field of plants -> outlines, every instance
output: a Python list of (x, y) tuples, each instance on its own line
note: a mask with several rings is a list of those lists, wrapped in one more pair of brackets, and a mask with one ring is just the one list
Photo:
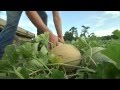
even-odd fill
[[(49, 37), (47, 33), (45, 33), (36, 37), (34, 41), (30, 42), (25, 42), (18, 46), (14, 44), (7, 46), (3, 57), (1, 61), (0, 59), (0, 79), (120, 79), (120, 35), (118, 34), (119, 39), (114, 39), (112, 38), (108, 40), (103, 40), (96, 37), (94, 35), (87, 37), (82, 36), (77, 38), (77, 39), (69, 41), (67, 41), (65, 42), (73, 45), (80, 51), (82, 58), (81, 56), (81, 61), (79, 65), (77, 66), (72, 65), (68, 64), (62, 63), (62, 58), (55, 55), (51, 54), (50, 50), (48, 49)], [(69, 72), (66, 71), (65, 66), (69, 66), (73, 68), (77, 68), (73, 71)]]

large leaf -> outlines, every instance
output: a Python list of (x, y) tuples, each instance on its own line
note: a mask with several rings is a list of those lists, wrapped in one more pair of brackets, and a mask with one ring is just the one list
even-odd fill
[(84, 50), (85, 48), (85, 50), (89, 48), (88, 43), (87, 44), (86, 39), (81, 37), (82, 38), (78, 38), (74, 44), (74, 46), (78, 48), (80, 50)]
[(10, 65), (9, 61), (5, 60), (1, 60), (0, 63), (0, 72), (6, 72), (10, 70), (11, 71), (12, 70), (12, 66)]
[(100, 51), (105, 49), (101, 47), (94, 47), (90, 49), (89, 49), (84, 53), (83, 58), (88, 58), (86, 57), (91, 56), (98, 52), (100, 52)]
[(29, 78), (29, 74), (27, 70), (25, 69), (27, 68), (22, 68), (20, 71), (20, 72), (25, 79), (28, 79)]
[(5, 52), (2, 59), (5, 60), (11, 61), (9, 62), (12, 64), (16, 64), (18, 61), (19, 55), (16, 50), (17, 46), (16, 48), (16, 45), (12, 44), (14, 45), (8, 45), (5, 50)]
[(54, 79), (64, 79), (64, 72), (62, 71), (56, 70), (58, 69), (53, 69), (52, 71), (51, 78)]
[(99, 62), (97, 63), (102, 62), (105, 61), (103, 62), (108, 62), (114, 64), (115, 65), (117, 63), (105, 55), (100, 52), (98, 52), (96, 53), (93, 55), (92, 54), (92, 58), (96, 61), (94, 62)]
[(38, 53), (38, 44), (40, 43), (33, 43), (27, 42), (25, 43), (19, 47), (17, 51), (18, 51), (20, 55), (22, 55), (23, 58), (31, 58), (36, 57), (36, 56)]
[(16, 70), (16, 67), (13, 67), (15, 75), (19, 77), (17, 78), (23, 79), (24, 79), (24, 78), (20, 72), (20, 69), (18, 67)]
[(45, 72), (44, 74), (40, 73), (39, 75), (34, 78), (37, 79), (49, 79), (49, 77)]
[[(100, 56), (99, 57), (100, 53), (99, 52), (105, 49), (101, 47), (94, 47), (89, 49), (83, 54), (82, 58), (83, 58), (82, 62), (83, 66), (87, 66), (91, 68), (96, 68), (98, 62), (99, 63), (101, 61), (105, 61), (102, 59), (106, 57)], [(101, 59), (101, 57), (102, 57), (102, 58)], [(105, 58), (105, 60), (106, 60), (106, 59)]]
[(49, 33), (46, 32), (46, 33), (39, 35), (35, 38), (35, 41), (39, 43), (39, 42), (43, 45), (47, 46), (49, 41)]
[(35, 58), (38, 53), (38, 47), (39, 43), (33, 43), (32, 46), (32, 52), (33, 58), (34, 56)]
[(114, 66), (114, 64), (106, 62), (103, 62), (97, 65), (96, 73), (93, 74), (92, 78), (99, 79), (118, 79), (119, 78), (120, 80), (120, 70)]
[(48, 52), (47, 47), (46, 49), (45, 45), (43, 45), (40, 51), (43, 55), (46, 55)]
[(39, 69), (44, 66), (38, 61), (39, 60), (34, 59), (29, 61), (25, 64), (25, 68), (33, 70)]
[(112, 41), (107, 47), (106, 49), (102, 51), (102, 53), (111, 59), (116, 62), (116, 66), (119, 70), (120, 68), (120, 43), (115, 41)]
[(28, 42), (26, 43), (25, 43), (18, 48), (19, 54), (23, 55), (24, 58), (28, 58), (33, 57), (32, 51), (33, 53), (32, 43)]

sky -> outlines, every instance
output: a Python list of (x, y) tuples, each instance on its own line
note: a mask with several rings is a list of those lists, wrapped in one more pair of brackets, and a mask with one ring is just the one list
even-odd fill
[[(75, 27), (77, 28), (79, 36), (83, 28), (81, 27), (82, 25), (87, 26), (91, 27), (89, 28), (91, 29), (88, 29), (89, 34), (91, 33), (95, 33), (95, 35), (100, 36), (102, 36), (111, 35), (114, 30), (119, 29), (120, 29), (120, 11), (60, 11), (60, 14), (62, 22), (62, 26), (63, 34), (67, 31), (69, 31), (70, 28), (74, 26)], [(36, 34), (37, 33), (37, 29), (36, 28), (31, 22), (25, 14), (25, 12), (23, 12), (19, 23), (19, 26), (31, 32)], [(46, 11), (46, 12), (48, 16), (48, 27), (53, 33), (57, 35), (56, 32), (56, 30), (54, 24), (52, 15), (52, 11)], [(5, 21), (6, 19), (6, 11), (1, 11), (0, 14), (0, 18), (4, 19)]]

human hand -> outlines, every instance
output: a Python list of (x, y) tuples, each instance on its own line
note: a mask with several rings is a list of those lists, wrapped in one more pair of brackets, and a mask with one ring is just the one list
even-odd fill
[(59, 42), (58, 44), (58, 37), (55, 35), (51, 33), (50, 32), (49, 39), (49, 43), (50, 41), (49, 45), (49, 49), (50, 48), (57, 46), (58, 46)]
[(59, 38), (58, 36), (58, 41), (62, 43), (64, 43), (64, 38), (63, 37)]

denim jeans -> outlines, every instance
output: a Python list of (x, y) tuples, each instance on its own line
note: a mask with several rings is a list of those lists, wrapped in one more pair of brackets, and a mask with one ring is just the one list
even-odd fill
[(1, 58), (4, 52), (5, 47), (10, 44), (12, 44), (12, 43), (14, 39), (15, 33), (17, 29), (18, 24), (22, 13), (22, 11), (8, 11), (6, 12), (7, 16), (7, 21), (5, 26), (2, 31), (1, 33), (0, 31), (0, 58)]
[[(8, 11), (6, 12), (7, 16), (7, 21), (5, 26), (2, 31), (1, 33), (0, 31), (0, 58), (2, 58), (4, 51), (6, 46), (12, 44), (14, 39), (15, 34), (17, 29), (18, 24), (22, 13), (22, 11)], [(47, 16), (45, 12), (43, 11), (38, 11), (38, 13), (41, 17), (44, 23), (47, 25)], [(37, 31), (38, 33), (36, 34), (40, 34), (43, 32), (40, 32), (41, 30), (39, 32), (38, 28)]]

